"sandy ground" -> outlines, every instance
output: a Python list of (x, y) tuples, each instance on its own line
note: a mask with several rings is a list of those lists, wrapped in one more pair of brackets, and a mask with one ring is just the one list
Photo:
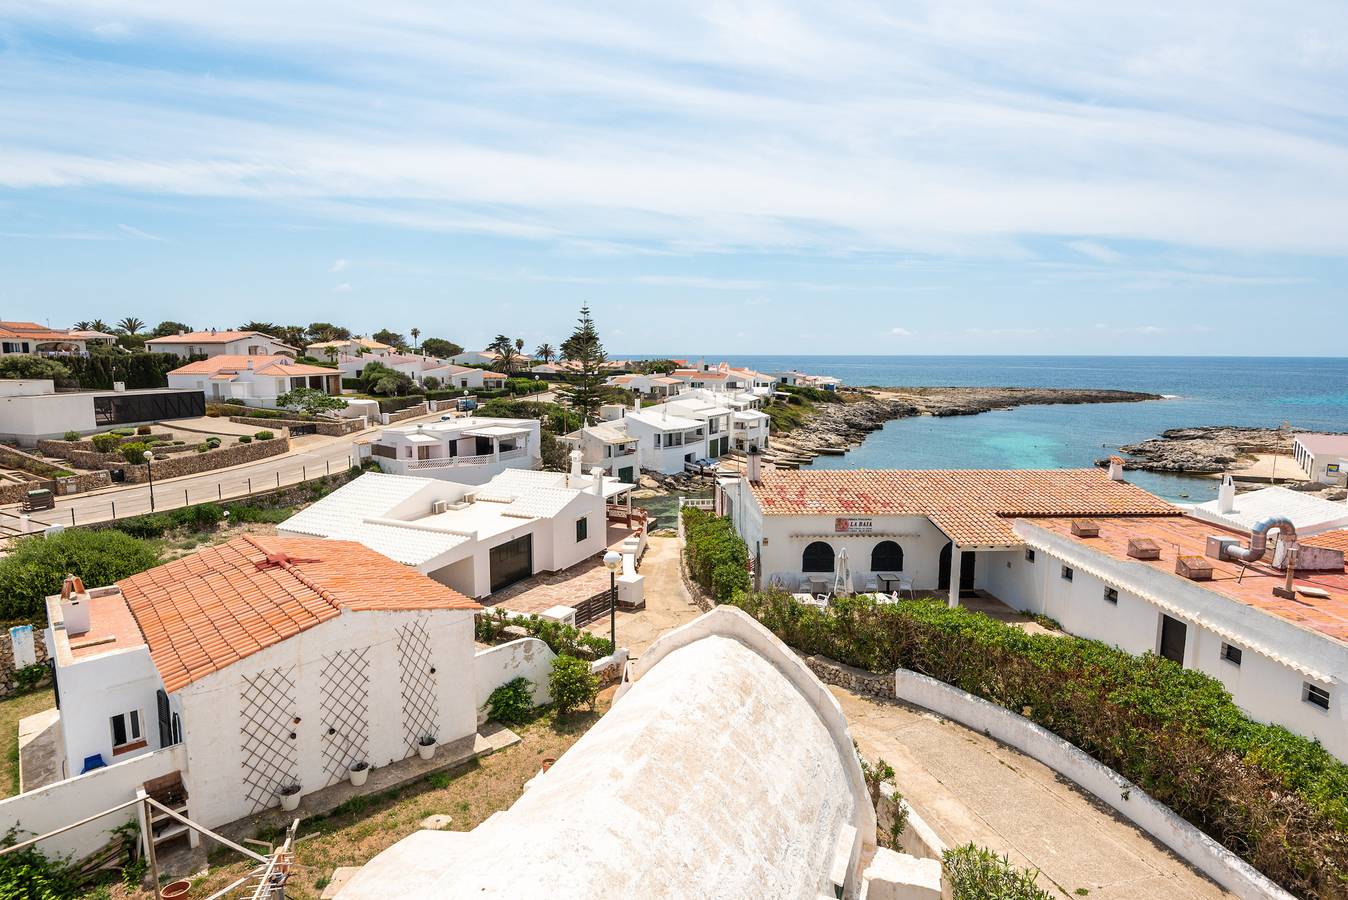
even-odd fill
[[(618, 645), (627, 647), (632, 656), (638, 656), (662, 633), (697, 617), (701, 611), (694, 605), (679, 575), (679, 547), (677, 538), (650, 536), (640, 572), (644, 577), (646, 609), (634, 612), (619, 611), (617, 618)], [(607, 636), (610, 623), (606, 617), (589, 624), (585, 630)]]
[[(1275, 476), (1281, 482), (1293, 481), (1304, 482), (1309, 480), (1305, 473), (1292, 456), (1284, 454), (1260, 453), (1254, 455), (1256, 460), (1231, 470), (1232, 475), (1238, 477), (1247, 477), (1267, 479)], [(1212, 478), (1220, 478), (1220, 475), (1213, 475)]]

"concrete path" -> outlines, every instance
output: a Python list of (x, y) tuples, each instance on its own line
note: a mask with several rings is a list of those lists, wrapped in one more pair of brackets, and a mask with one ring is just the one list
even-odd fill
[(64, 779), (64, 752), (59, 709), (53, 708), (22, 718), (18, 724), (18, 740), (20, 792), (31, 791)]
[[(644, 578), (645, 609), (633, 612), (619, 611), (617, 621), (618, 644), (628, 648), (632, 656), (638, 656), (663, 633), (697, 617), (701, 613), (686, 590), (679, 573), (679, 543), (676, 538), (648, 536), (648, 548), (643, 558), (640, 571)], [(605, 618), (592, 623), (585, 629), (607, 637), (609, 624)]]
[(829, 687), (841, 705), (862, 755), (870, 761), (883, 757), (895, 770), (898, 789), (948, 846), (972, 842), (1009, 856), (1015, 865), (1039, 869), (1041, 886), (1065, 897), (1086, 896), (1108, 900), (1189, 900), (1232, 896), (1085, 792), (1040, 763), (992, 739), (915, 707), (858, 696), (836, 686)]

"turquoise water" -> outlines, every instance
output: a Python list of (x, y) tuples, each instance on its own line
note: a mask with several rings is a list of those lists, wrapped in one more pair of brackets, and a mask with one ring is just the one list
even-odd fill
[[(792, 368), (839, 377), (849, 384), (899, 386), (998, 386), (1110, 388), (1163, 394), (1173, 398), (1143, 403), (1037, 406), (964, 417), (901, 419), (892, 422), (844, 457), (819, 457), (816, 468), (1064, 468), (1088, 466), (1125, 444), (1145, 440), (1169, 428), (1203, 425), (1277, 426), (1287, 421), (1297, 430), (1348, 431), (1348, 359), (1296, 358), (1055, 357), (783, 357), (733, 357), (734, 362), (768, 372)], [(1196, 501), (1214, 498), (1217, 484), (1210, 479), (1132, 472), (1129, 479), (1169, 500)]]

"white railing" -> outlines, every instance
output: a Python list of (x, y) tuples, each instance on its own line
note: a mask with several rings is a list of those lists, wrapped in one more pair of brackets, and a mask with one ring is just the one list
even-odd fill
[(408, 461), (407, 468), (411, 470), (450, 468), (484, 465), (493, 462), (495, 458), (492, 454), (483, 455), (448, 457)]
[(714, 498), (700, 498), (680, 497), (680, 506), (687, 506), (705, 510), (714, 510), (715, 506), (715, 502)]
[(526, 454), (526, 449), (521, 447), (506, 451), (502, 451), (499, 455), (499, 459), (504, 460), (523, 458)]

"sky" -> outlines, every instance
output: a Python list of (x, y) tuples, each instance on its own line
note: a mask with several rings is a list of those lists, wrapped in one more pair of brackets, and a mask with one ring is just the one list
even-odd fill
[(685, 0), (682, 4), (426, 3), (383, 1), (6, 0), (0, 7), (0, 318), (50, 322), (135, 317), (225, 328), (253, 319), (284, 324), (335, 321), (363, 334), (385, 327), (481, 346), (497, 333), (558, 344), (588, 301), (611, 354), (1157, 354), (1342, 356), (1348, 252), (1348, 3), (1318, 2), (993, 2), (788, 3)]

